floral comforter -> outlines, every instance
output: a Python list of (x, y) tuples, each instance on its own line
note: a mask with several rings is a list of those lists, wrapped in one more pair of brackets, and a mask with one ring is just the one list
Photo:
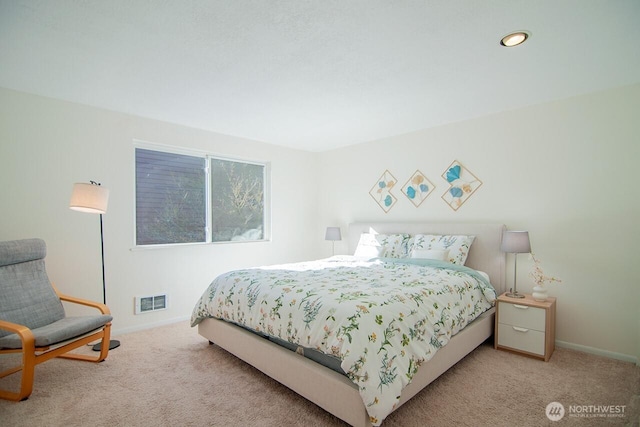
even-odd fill
[(206, 317), (220, 318), (281, 339), (339, 357), (342, 369), (357, 386), (373, 425), (379, 425), (395, 407), (402, 390), (408, 384), (423, 362), (427, 361), (459, 331), (483, 312), (493, 306), (496, 295), (492, 286), (474, 270), (439, 261), (406, 259), (375, 259), (366, 261), (345, 257), (335, 257), (324, 260), (233, 271), (217, 277), (204, 293), (194, 308), (190, 322), (193, 327)]

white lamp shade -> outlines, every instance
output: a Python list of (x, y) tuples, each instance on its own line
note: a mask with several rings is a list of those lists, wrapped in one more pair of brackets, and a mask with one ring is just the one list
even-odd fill
[(341, 231), (339, 227), (327, 227), (325, 236), (325, 240), (332, 241), (340, 241), (341, 239)]
[(70, 209), (83, 212), (102, 214), (106, 213), (108, 204), (109, 190), (99, 185), (86, 183), (75, 183), (73, 187), (70, 203), (69, 205)]
[(505, 231), (502, 238), (501, 251), (507, 253), (530, 253), (531, 249), (528, 231)]

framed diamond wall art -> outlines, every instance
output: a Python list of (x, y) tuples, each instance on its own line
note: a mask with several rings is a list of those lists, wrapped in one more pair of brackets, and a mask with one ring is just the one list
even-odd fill
[(459, 162), (456, 160), (446, 169), (442, 176), (449, 184), (448, 190), (442, 195), (442, 199), (456, 212), (466, 201), (483, 183)]
[(386, 170), (373, 186), (369, 193), (382, 209), (386, 213), (394, 206), (397, 201), (397, 199), (391, 192), (397, 181), (393, 175), (387, 170)]
[(409, 179), (402, 188), (403, 194), (417, 207), (428, 197), (435, 187), (421, 171), (417, 170)]

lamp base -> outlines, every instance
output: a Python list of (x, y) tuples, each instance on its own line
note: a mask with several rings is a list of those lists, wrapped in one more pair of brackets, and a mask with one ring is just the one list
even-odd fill
[(505, 294), (507, 297), (514, 298), (524, 298), (526, 297), (522, 294), (518, 293), (518, 291), (513, 291), (515, 292), (508, 292)]
[[(109, 350), (115, 349), (116, 348), (120, 346), (120, 341), (116, 340), (111, 340), (109, 343)], [(99, 342), (92, 347), (93, 351), (101, 351), (102, 347), (101, 349), (102, 342)]]

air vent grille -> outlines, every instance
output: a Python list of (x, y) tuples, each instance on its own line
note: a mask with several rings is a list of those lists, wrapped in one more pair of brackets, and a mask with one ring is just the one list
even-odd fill
[(151, 312), (161, 310), (167, 309), (168, 305), (168, 301), (167, 294), (158, 294), (160, 295), (146, 296), (141, 296), (135, 297), (135, 314), (139, 314)]

